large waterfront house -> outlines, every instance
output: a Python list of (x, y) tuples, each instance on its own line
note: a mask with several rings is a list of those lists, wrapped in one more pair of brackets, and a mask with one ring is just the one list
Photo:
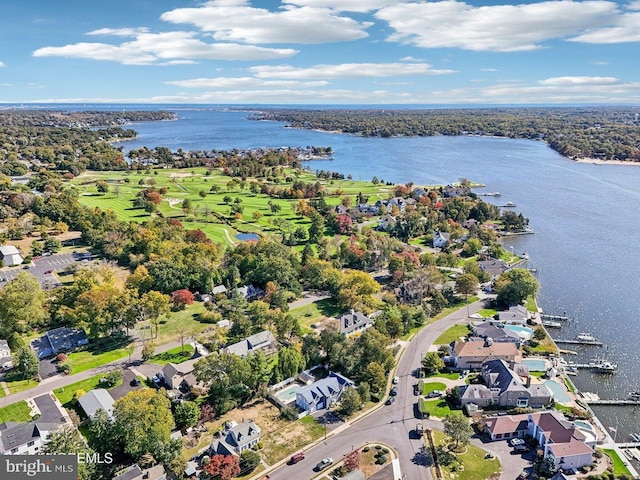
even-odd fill
[(461, 370), (480, 370), (486, 361), (494, 359), (501, 359), (508, 363), (520, 363), (521, 357), (519, 349), (515, 343), (507, 342), (494, 342), (489, 338), (485, 340), (477, 339), (471, 339), (468, 341), (456, 341), (452, 349), (453, 363), (455, 367)]
[(56, 398), (50, 392), (31, 399), (28, 403), (32, 408), (32, 416), (39, 415), (36, 421), (19, 423), (13, 422), (4, 422), (0, 424), (0, 455), (34, 455), (40, 453), (48, 438), (50, 433), (66, 425), (72, 425), (69, 415)]
[(528, 310), (523, 305), (511, 306), (508, 310), (498, 312), (498, 317), (499, 322), (506, 324), (513, 324), (524, 325), (530, 317)]
[(482, 377), (485, 385), (478, 384), (468, 385), (463, 388), (460, 399), (462, 407), (472, 404), (482, 408), (493, 406), (506, 408), (523, 407), (541, 408), (550, 404), (553, 398), (553, 394), (544, 384), (531, 382), (532, 378), (527, 368), (521, 365), (516, 366), (512, 369), (505, 361), (498, 359), (485, 361), (482, 365)]
[(261, 430), (252, 419), (239, 424), (233, 421), (226, 424), (221, 438), (214, 441), (210, 446), (209, 450), (211, 455), (221, 454), (222, 455), (239, 455), (244, 451), (252, 448), (260, 442), (261, 434)]
[(342, 394), (347, 388), (354, 387), (354, 383), (347, 378), (335, 372), (330, 372), (328, 377), (319, 380), (296, 391), (296, 405), (301, 411), (309, 413), (328, 408), (335, 403), (339, 401)]
[(496, 322), (488, 321), (472, 324), (472, 331), (474, 336), (484, 339), (491, 338), (494, 343), (515, 343), (519, 348), (522, 340), (519, 334), (507, 328), (504, 328), (504, 325)]
[(555, 469), (563, 469), (564, 471), (575, 470), (592, 463), (594, 450), (597, 438), (593, 431), (581, 428), (566, 420), (560, 412), (552, 410), (546, 412), (517, 415), (492, 417), (484, 419), (484, 428), (492, 440), (499, 440), (529, 436), (536, 440), (545, 458), (550, 456), (553, 460)]

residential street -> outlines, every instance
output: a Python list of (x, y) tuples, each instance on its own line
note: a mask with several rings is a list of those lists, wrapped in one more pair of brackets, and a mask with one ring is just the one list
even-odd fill
[[(336, 430), (334, 434), (307, 451), (305, 460), (295, 465), (284, 465), (270, 473), (271, 480), (305, 479), (314, 477), (316, 473), (312, 469), (322, 458), (331, 457), (337, 462), (353, 449), (369, 442), (380, 442), (391, 446), (398, 451), (404, 479), (423, 480), (432, 479), (426, 456), (422, 449), (423, 441), (413, 433), (418, 421), (418, 414), (416, 406), (417, 398), (414, 394), (413, 385), (419, 380), (414, 374), (420, 364), (420, 360), (440, 334), (456, 323), (463, 323), (467, 321), (467, 309), (463, 308), (427, 327), (421, 330), (408, 345), (399, 363), (396, 374), (400, 377), (398, 392), (395, 402), (390, 406), (384, 404), (360, 420), (350, 424), (346, 424)], [(421, 422), (428, 428), (442, 429), (442, 425), (439, 421), (426, 420)], [(469, 310), (472, 314), (483, 308), (484, 300), (469, 305)], [(514, 479), (519, 471), (512, 475)]]

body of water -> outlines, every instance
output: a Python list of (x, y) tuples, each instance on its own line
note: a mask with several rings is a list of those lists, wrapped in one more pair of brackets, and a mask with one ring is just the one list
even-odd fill
[[(171, 149), (196, 150), (291, 146), (332, 146), (335, 160), (310, 162), (311, 168), (351, 173), (356, 180), (369, 180), (375, 175), (380, 179), (401, 183), (412, 181), (417, 185), (446, 184), (464, 178), (486, 184), (486, 192), (502, 192), (501, 198), (486, 198), (500, 204), (512, 201), (528, 219), (535, 235), (508, 238), (504, 244), (518, 253), (527, 252), (541, 284), (539, 303), (544, 312), (567, 315), (572, 319), (555, 335), (573, 339), (578, 332), (590, 332), (605, 344), (603, 348), (587, 347), (579, 349), (579, 355), (569, 359), (576, 361), (605, 357), (620, 365), (617, 375), (599, 375), (582, 371), (574, 380), (579, 389), (598, 393), (603, 398), (625, 398), (628, 391), (640, 389), (640, 352), (638, 348), (640, 303), (637, 280), (640, 273), (640, 166), (599, 165), (573, 162), (559, 155), (541, 142), (481, 137), (369, 138), (286, 128), (283, 123), (248, 121), (246, 112), (202, 108), (178, 109), (168, 107), (181, 117), (178, 121), (135, 124), (139, 138), (122, 144), (126, 152), (131, 148), (165, 146)], [(598, 415), (606, 425), (618, 426), (618, 441), (627, 440), (630, 433), (640, 433), (640, 424), (634, 407), (598, 409)]]

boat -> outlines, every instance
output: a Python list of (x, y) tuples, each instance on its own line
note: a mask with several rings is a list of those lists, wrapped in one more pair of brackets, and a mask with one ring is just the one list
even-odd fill
[(511, 208), (516, 207), (516, 204), (512, 202), (508, 201), (502, 206), (506, 208)]
[(640, 434), (635, 433), (630, 435), (633, 441), (638, 442), (640, 442)]
[(634, 390), (636, 391), (629, 392), (628, 397), (630, 400), (639, 401), (640, 401), (640, 390)]
[(544, 321), (543, 319), (542, 324), (543, 326), (547, 327), (560, 328), (562, 327), (562, 323), (561, 322), (551, 321)]
[(594, 369), (597, 373), (602, 373), (606, 374), (611, 373), (615, 373), (617, 370), (617, 365), (605, 360), (602, 360), (595, 364)]
[(578, 341), (589, 342), (597, 342), (597, 339), (591, 334), (590, 333), (582, 332), (577, 335), (576, 338)]

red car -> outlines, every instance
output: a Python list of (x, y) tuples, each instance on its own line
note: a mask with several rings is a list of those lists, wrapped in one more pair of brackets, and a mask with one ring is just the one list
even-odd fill
[(300, 452), (295, 454), (291, 457), (290, 463), (292, 464), (295, 464), (304, 459), (305, 457), (305, 456), (304, 452)]
[(43, 273), (46, 274), (51, 274), (52, 272), (52, 270), (47, 270)]

